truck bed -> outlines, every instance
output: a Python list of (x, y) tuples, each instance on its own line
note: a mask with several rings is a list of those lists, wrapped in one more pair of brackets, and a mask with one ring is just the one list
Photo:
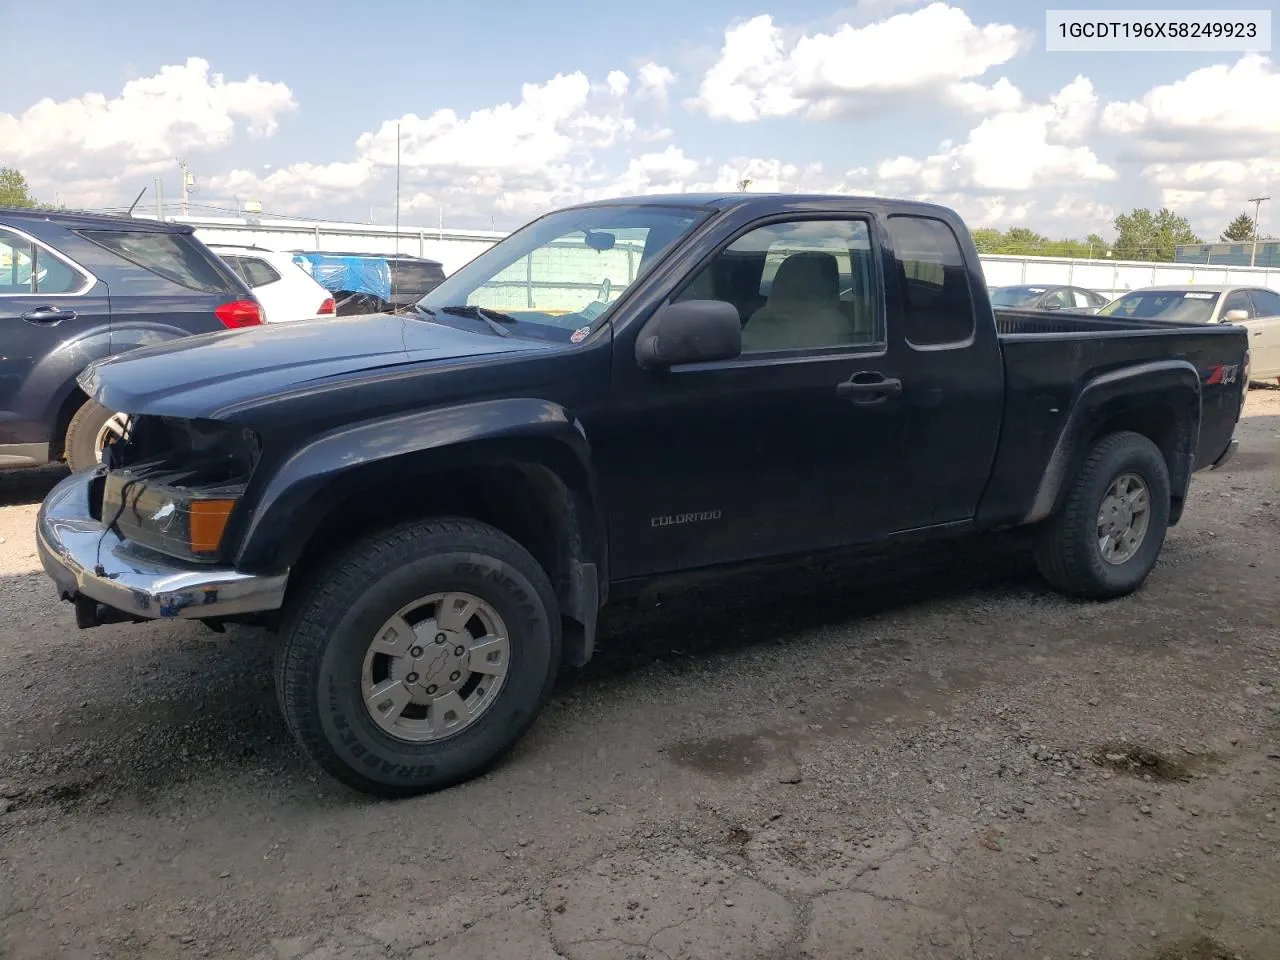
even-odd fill
[(1243, 405), (1242, 364), (1248, 344), (1245, 330), (1231, 325), (1182, 324), (1138, 319), (1117, 320), (1084, 314), (997, 310), (994, 315), (1003, 357), (1006, 388), (1001, 437), (979, 518), (990, 522), (1018, 522), (1030, 512), (1041, 474), (1053, 455), (1067, 418), (1085, 384), (1112, 370), (1168, 360), (1184, 360), (1196, 367), (1202, 381), (1199, 436), (1171, 442), (1181, 447), (1193, 471), (1213, 464), (1228, 447)]

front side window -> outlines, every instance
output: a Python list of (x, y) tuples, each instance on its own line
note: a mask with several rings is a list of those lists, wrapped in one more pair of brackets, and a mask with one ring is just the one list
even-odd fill
[(85, 279), (64, 262), (46, 250), (10, 231), (0, 229), (0, 295), (45, 294), (66, 294), (75, 292), (84, 285)]
[(1069, 309), (1072, 305), (1070, 300), (1068, 291), (1064, 290), (1056, 290), (1051, 293), (1044, 299), (1043, 304), (1044, 308), (1049, 309)]
[(1229, 293), (1224, 301), (1220, 315), (1224, 320), (1229, 312), (1237, 310), (1244, 311), (1251, 320), (1254, 316), (1253, 304), (1246, 291), (1241, 290)]
[(967, 270), (957, 237), (945, 223), (937, 219), (908, 215), (893, 215), (888, 218), (889, 230), (896, 254), (898, 279), (903, 299), (905, 336), (910, 344), (917, 346), (959, 345), (969, 340), (974, 333), (975, 321)]
[(675, 300), (710, 299), (725, 301), (736, 307), (743, 325), (743, 354), (783, 350), (806, 350), (876, 344), (883, 339), (868, 222), (861, 219), (823, 219), (772, 224), (752, 230), (723, 249), (677, 293)]
[(699, 210), (655, 204), (588, 207), (555, 212), (512, 234), (439, 284), (418, 302), (419, 309), (438, 315), (481, 309), (491, 320), (512, 323), (513, 333), (525, 332), (544, 339), (567, 340), (593, 325), (613, 302), (706, 214)]

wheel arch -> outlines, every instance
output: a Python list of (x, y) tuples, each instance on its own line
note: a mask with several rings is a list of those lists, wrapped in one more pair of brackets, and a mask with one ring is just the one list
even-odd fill
[(460, 516), (484, 522), (511, 536), (535, 557), (551, 579), (561, 612), (566, 660), (584, 664), (593, 652), (597, 613), (607, 592), (607, 550), (586, 437), (581, 425), (559, 406), (541, 401), (501, 400), (358, 425), (319, 438), (294, 453), (264, 483), (240, 537), (235, 562), (241, 569), (290, 569), (291, 590), (305, 582), (333, 553), (367, 533), (408, 520), (436, 516)]
[(1093, 444), (1106, 435), (1130, 430), (1150, 439), (1160, 450), (1169, 472), (1171, 501), (1170, 526), (1179, 521), (1192, 473), (1201, 417), (1200, 376), (1192, 363), (1171, 358), (1119, 369), (1094, 377), (1079, 390), (1041, 478), (1031, 507), (1023, 523), (1035, 523), (1059, 511)]

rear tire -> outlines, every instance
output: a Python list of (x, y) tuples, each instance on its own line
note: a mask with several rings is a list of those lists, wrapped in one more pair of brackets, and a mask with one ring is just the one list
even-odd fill
[[(1067, 594), (1094, 599), (1109, 599), (1127, 595), (1141, 586), (1155, 565), (1167, 532), (1170, 512), (1170, 484), (1167, 465), (1159, 449), (1147, 437), (1131, 432), (1120, 432), (1104, 437), (1095, 443), (1073, 483), (1061, 510), (1043, 526), (1036, 536), (1035, 557), (1040, 572), (1051, 585)], [(1145, 514), (1135, 506), (1145, 501)]]
[(101, 460), (101, 445), (104, 435), (118, 415), (106, 407), (89, 398), (84, 402), (72, 417), (64, 436), (64, 457), (71, 470), (77, 472), (96, 466)]
[[(341, 554), (307, 585), (287, 614), (277, 661), (277, 691), (286, 721), (302, 750), (331, 776), (359, 791), (380, 797), (400, 797), (441, 789), (479, 775), (505, 755), (529, 728), (550, 695), (561, 658), (560, 624), (554, 592), (545, 572), (523, 547), (493, 527), (469, 520), (432, 520), (410, 523), (370, 537)], [(481, 663), (476, 651), (492, 649), (498, 632), (505, 634), (505, 644)], [(445, 615), (444, 600), (457, 613)]]

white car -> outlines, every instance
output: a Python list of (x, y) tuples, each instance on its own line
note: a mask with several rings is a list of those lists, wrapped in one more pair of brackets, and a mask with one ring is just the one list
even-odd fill
[(292, 254), (255, 247), (209, 244), (209, 248), (231, 267), (249, 286), (262, 307), (266, 323), (288, 322), (336, 316), (336, 307), (332, 294), (295, 262)]
[(1152, 286), (1127, 292), (1098, 311), (1098, 316), (1107, 317), (1161, 320), (1188, 323), (1214, 323), (1237, 324), (1249, 330), (1250, 378), (1255, 381), (1280, 379), (1280, 293), (1266, 287), (1200, 284)]

